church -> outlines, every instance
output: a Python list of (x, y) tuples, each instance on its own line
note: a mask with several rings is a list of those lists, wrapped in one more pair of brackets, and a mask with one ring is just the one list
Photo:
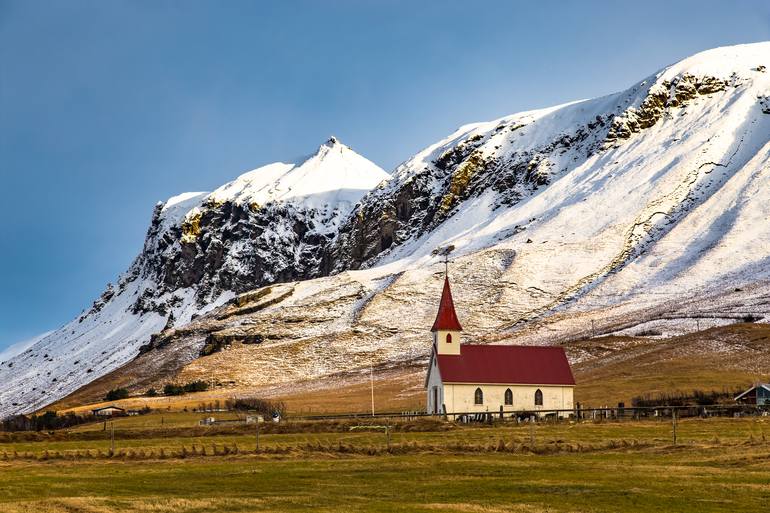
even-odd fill
[(437, 316), (431, 330), (433, 337), (433, 346), (425, 384), (427, 391), (427, 412), (434, 414), (486, 413), (543, 412), (562, 410), (557, 414), (561, 417), (568, 417), (573, 407), (573, 392), (575, 381), (563, 348), (555, 346), (527, 346), (472, 344), (461, 343), (462, 328), (455, 311), (448, 276), (445, 279)]

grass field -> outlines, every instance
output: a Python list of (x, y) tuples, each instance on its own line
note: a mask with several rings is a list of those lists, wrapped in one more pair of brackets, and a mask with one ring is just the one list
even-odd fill
[(770, 500), (770, 418), (690, 419), (679, 421), (677, 446), (672, 445), (670, 421), (589, 422), (528, 425), (461, 426), (433, 421), (418, 421), (391, 425), (390, 446), (379, 421), (268, 424), (261, 426), (260, 451), (256, 453), (254, 426), (195, 427), (199, 414), (183, 413), (149, 415), (115, 421), (116, 451), (110, 456), (110, 430), (102, 431), (103, 425), (82, 426), (69, 432), (1, 434), (0, 455), (0, 512), (100, 512), (123, 511), (170, 512), (313, 511), (520, 511), (524, 512), (627, 511), (762, 511)]
[[(648, 512), (770, 512), (770, 417), (685, 419), (678, 423), (678, 443), (673, 445), (671, 420), (467, 426), (428, 420), (392, 424), (386, 436), (383, 418), (324, 422), (289, 422), (260, 424), (259, 452), (256, 447), (255, 425), (198, 426), (198, 420), (211, 415), (221, 420), (237, 418), (233, 413), (206, 414), (180, 410), (245, 393), (284, 401), (289, 414), (368, 411), (372, 392), (366, 375), (357, 380), (295, 384), (289, 389), (262, 390), (220, 389), (178, 397), (133, 397), (116, 403), (126, 408), (152, 407), (153, 414), (115, 419), (114, 453), (110, 437), (113, 425), (97, 423), (50, 433), (0, 433), (0, 512), (205, 512), (288, 511), (346, 512), (370, 511), (523, 512)], [(767, 369), (770, 329), (763, 325), (739, 325), (671, 339), (645, 340), (611, 337), (575, 342), (572, 350), (592, 356), (573, 366), (578, 381), (575, 399), (593, 406), (610, 405), (647, 393), (745, 387)], [(418, 410), (424, 406), (424, 368), (405, 368), (375, 373), (376, 411)], [(83, 411), (95, 407), (114, 382), (106, 380), (100, 385), (87, 386), (50, 409)], [(730, 352), (703, 350), (732, 343)]]

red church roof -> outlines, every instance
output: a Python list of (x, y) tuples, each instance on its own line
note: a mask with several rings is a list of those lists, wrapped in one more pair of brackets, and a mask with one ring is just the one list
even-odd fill
[(448, 277), (445, 277), (444, 285), (438, 312), (437, 316), (431, 329), (432, 333), (441, 330), (452, 330), (461, 331), (462, 329), (456, 314), (451, 293)]
[(442, 381), (446, 383), (562, 385), (575, 385), (575, 381), (563, 348), (550, 346), (474, 345), (461, 344), (461, 355), (437, 355), (437, 361)]

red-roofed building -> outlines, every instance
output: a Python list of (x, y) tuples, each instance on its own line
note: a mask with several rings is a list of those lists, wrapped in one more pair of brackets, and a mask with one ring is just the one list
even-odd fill
[(445, 278), (438, 314), (431, 330), (433, 334), (433, 347), (426, 380), (427, 396), (427, 412), (450, 415), (460, 413), (486, 412), (495, 413), (531, 412), (561, 410), (559, 416), (567, 416), (573, 407), (573, 392), (575, 381), (563, 348), (556, 346), (524, 346), (500, 345), (461, 344), (462, 329), (455, 310), (449, 280)]

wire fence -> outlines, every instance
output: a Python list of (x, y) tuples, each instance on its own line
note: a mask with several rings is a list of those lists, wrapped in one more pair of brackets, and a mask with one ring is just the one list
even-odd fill
[(286, 420), (299, 421), (308, 421), (362, 419), (367, 418), (413, 420), (421, 418), (431, 418), (466, 422), (521, 421), (538, 422), (603, 420), (627, 420), (660, 419), (699, 417), (715, 417), (765, 416), (770, 415), (770, 406), (746, 405), (685, 405), (630, 407), (621, 406), (592, 408), (554, 409), (483, 411), (467, 411), (440, 413), (431, 413), (419, 411), (302, 415), (286, 417)]

